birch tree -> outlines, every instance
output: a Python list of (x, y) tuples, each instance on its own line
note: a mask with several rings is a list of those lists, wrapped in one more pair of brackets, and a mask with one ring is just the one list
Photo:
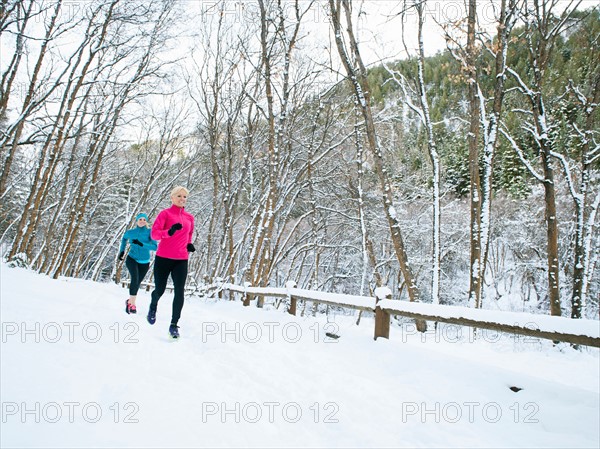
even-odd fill
[[(486, 107), (487, 99), (478, 83), (478, 95), (480, 102), (480, 111), (481, 125), (483, 132), (483, 172), (481, 178), (481, 194), (480, 239), (481, 256), (479, 267), (480, 289), (485, 279), (485, 275), (488, 258), (491, 228), (493, 164), (498, 144), (499, 129), (504, 100), (507, 63), (507, 53), (510, 36), (518, 15), (518, 0), (502, 0), (500, 4), (496, 38), (484, 41), (483, 45), (494, 59), (494, 73), (492, 107), (491, 111), (487, 112)], [(482, 291), (478, 296), (480, 300), (479, 306), (481, 306)]]

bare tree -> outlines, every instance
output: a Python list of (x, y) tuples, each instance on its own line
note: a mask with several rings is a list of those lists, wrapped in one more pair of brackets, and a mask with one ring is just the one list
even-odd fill
[[(144, 4), (127, 4), (121, 0), (98, 0), (85, 6), (78, 18), (67, 18), (64, 23), (59, 23), (60, 2), (56, 2), (53, 14), (45, 26), (45, 35), (19, 118), (3, 137), (2, 143), (15, 155), (14, 148), (27, 144), (39, 147), (35, 160), (35, 167), (24, 210), (19, 219), (10, 255), (24, 252), (42, 270), (56, 276), (65, 272), (80, 273), (82, 263), (92, 263), (83, 250), (88, 244), (78, 238), (82, 221), (86, 215), (88, 205), (93, 204), (103, 168), (104, 157), (114, 151), (114, 142), (123, 112), (134, 99), (146, 94), (142, 88), (158, 75), (165, 62), (156, 62), (155, 55), (164, 42), (167, 23), (173, 9), (173, 2), (156, 2)], [(55, 57), (56, 46), (60, 44), (59, 37), (66, 39), (77, 35), (82, 39), (71, 45), (72, 53), (63, 55), (62, 64), (44, 66), (44, 57)], [(37, 73), (59, 96), (47, 104), (43, 112), (40, 106), (50, 95), (41, 89)], [(34, 129), (24, 144), (20, 137), (21, 133), (29, 129)]]
[[(252, 241), (247, 278), (254, 285), (267, 285), (268, 275), (272, 267), (273, 241), (274, 228), (277, 216), (277, 205), (280, 199), (279, 176), (285, 167), (280, 154), (284, 147), (283, 135), (290, 110), (290, 96), (295, 86), (290, 85), (292, 54), (296, 46), (302, 20), (311, 5), (302, 11), (298, 0), (294, 4), (294, 19), (291, 25), (287, 26), (285, 14), (280, 0), (275, 5), (259, 0), (260, 24), (261, 69), (264, 80), (266, 103), (265, 118), (268, 126), (267, 139), (268, 168), (267, 175), (267, 191)], [(282, 57), (281, 78), (281, 88), (277, 92), (273, 74), (274, 65), (279, 57)], [(276, 111), (276, 94), (280, 102)], [(262, 298), (257, 301), (258, 307), (262, 306)], [(270, 16), (273, 8), (275, 12), (275, 17)], [(271, 32), (271, 24), (274, 28)]]
[[(184, 75), (189, 94), (195, 103), (200, 119), (198, 126), (199, 135), (208, 145), (212, 188), (205, 243), (202, 247), (202, 268), (206, 281), (211, 282), (214, 277), (226, 276), (233, 281), (234, 235), (234, 224), (241, 183), (247, 175), (252, 152), (252, 145), (244, 146), (242, 133), (245, 108), (249, 107), (249, 100), (244, 91), (253, 89), (256, 73), (245, 60), (243, 48), (249, 38), (225, 21), (227, 4), (224, 0), (205, 13), (205, 27), (200, 32), (200, 39), (193, 56), (193, 71)], [(251, 118), (257, 112), (251, 105), (249, 110)]]
[[(410, 92), (410, 87), (406, 77), (402, 73), (392, 70), (386, 64), (386, 69), (394, 81), (399, 85), (403, 92), (403, 101), (419, 118), (421, 124), (426, 130), (428, 152), (432, 168), (432, 193), (433, 215), (432, 232), (431, 295), (433, 303), (438, 304), (440, 292), (441, 256), (441, 205), (440, 188), (441, 176), (440, 161), (436, 141), (424, 76), (425, 56), (425, 50), (423, 38), (424, 11), (426, 7), (426, 0), (414, 0), (409, 4), (405, 1), (402, 16), (412, 7), (417, 11), (418, 25), (418, 43), (416, 87), (416, 93)], [(410, 56), (410, 52), (405, 42), (403, 29), (403, 42), (406, 53)], [(417, 105), (412, 100), (412, 95), (417, 96)]]
[[(574, 170), (565, 156), (557, 151), (551, 151), (552, 156), (559, 160), (563, 169), (575, 207), (576, 227), (574, 250), (573, 285), (571, 304), (572, 308), (571, 318), (582, 318), (583, 309), (587, 303), (588, 289), (594, 272), (593, 251), (594, 228), (596, 221), (596, 217), (600, 204), (600, 187), (598, 171), (593, 169), (594, 165), (600, 158), (600, 143), (598, 139), (597, 116), (597, 109), (600, 102), (600, 64), (597, 57), (590, 59), (596, 67), (590, 71), (590, 81), (587, 85), (586, 93), (573, 84), (569, 85), (569, 90), (578, 103), (585, 118), (584, 126), (581, 130), (576, 122), (571, 122), (570, 127), (579, 141), (581, 155), (578, 169)], [(576, 179), (579, 179), (579, 188), (576, 187)]]
[[(553, 143), (549, 128), (544, 96), (545, 75), (557, 39), (564, 30), (573, 25), (571, 20), (573, 13), (581, 2), (571, 1), (557, 16), (556, 12), (557, 2), (543, 2), (532, 0), (532, 2), (527, 1), (522, 11), (521, 19), (525, 24), (525, 37), (528, 43), (529, 59), (532, 71), (531, 81), (529, 81), (511, 68), (506, 68), (515, 80), (519, 91), (527, 99), (530, 108), (525, 117), (523, 128), (532, 138), (539, 151), (542, 174), (540, 175), (531, 170), (534, 175), (543, 184), (545, 196), (547, 243), (548, 291), (551, 315), (562, 315), (560, 295), (558, 229), (555, 177), (552, 152)], [(515, 141), (510, 140), (523, 161), (525, 157)], [(534, 168), (527, 162), (527, 167)]]
[[(0, 137), (0, 152), (3, 158), (3, 162), (0, 174), (0, 198), (3, 198), (8, 187), (8, 181), (14, 159), (20, 147), (22, 134), (32, 115), (41, 108), (45, 101), (59, 86), (72, 61), (72, 57), (62, 73), (50, 80), (43, 71), (49, 51), (60, 35), (69, 29), (77, 26), (77, 21), (63, 23), (59, 21), (62, 4), (62, 0), (55, 0), (51, 8), (51, 16), (49, 20), (44, 22), (45, 30), (35, 64), (30, 73), (26, 90), (18, 115), (15, 120), (10, 123)], [(16, 41), (16, 53), (2, 79), (2, 98), (1, 102), (3, 115), (5, 114), (9, 104), (10, 91), (19, 68), (24, 45), (24, 34), (26, 25), (31, 15), (31, 9), (35, 2), (31, 2), (23, 16), (23, 20), (17, 22), (20, 26)]]
[[(384, 208), (389, 225), (394, 248), (407, 288), (410, 301), (420, 301), (420, 293), (409, 264), (400, 227), (394, 206), (393, 189), (384, 166), (382, 150), (378, 144), (374, 121), (370, 103), (370, 88), (366, 70), (361, 57), (357, 41), (354, 35), (352, 20), (352, 6), (350, 0), (329, 0), (331, 19), (336, 45), (342, 62), (357, 99), (365, 124), (368, 145), (373, 157), (383, 196)], [(342, 33), (341, 12), (345, 13), (346, 33)], [(418, 322), (419, 331), (426, 331), (426, 322)], [(349, 49), (344, 41), (343, 34), (348, 40)]]
[(480, 115), (477, 80), (478, 74), (476, 61), (478, 54), (476, 46), (476, 34), (477, 4), (476, 0), (469, 0), (468, 9), (467, 44), (465, 59), (466, 72), (469, 90), (469, 120), (470, 124), (468, 136), (470, 184), (470, 273), (469, 296), (470, 302), (477, 308), (481, 306), (481, 296), (483, 281), (481, 275), (482, 271), (481, 264), (482, 251), (481, 244), (481, 197), (482, 193), (479, 169), (479, 161)]
[[(519, 0), (502, 0), (498, 7), (497, 32), (493, 38), (477, 29), (477, 0), (470, 0), (468, 7), (466, 48), (463, 52), (460, 43), (447, 32), (446, 37), (459, 51), (451, 47), (451, 52), (460, 63), (465, 71), (468, 86), (469, 108), (469, 131), (468, 136), (471, 210), (470, 233), (470, 273), (469, 298), (472, 305), (479, 309), (482, 305), (483, 288), (488, 257), (492, 210), (492, 185), (494, 160), (498, 144), (499, 127), (504, 100), (507, 65), (506, 61), (510, 36), (518, 16)], [(479, 70), (481, 53), (482, 49), (493, 58), (494, 64), (492, 91), (488, 97), (482, 86)], [(482, 140), (482, 157), (480, 157), (480, 140)], [(490, 101), (493, 105), (489, 111), (487, 105)], [(484, 169), (480, 169), (480, 158)]]
[[(118, 0), (110, 3), (104, 12), (104, 18), (99, 24), (95, 20), (97, 16), (102, 14), (105, 5), (101, 5), (91, 12), (91, 16), (84, 34), (85, 38), (74, 55), (74, 60), (60, 103), (57, 119), (48, 134), (41, 150), (34, 180), (25, 208), (18, 226), (14, 244), (9, 255), (11, 257), (20, 252), (31, 255), (34, 238), (39, 224), (41, 208), (48, 194), (50, 186), (50, 181), (54, 175), (71, 129), (76, 122), (71, 120), (72, 112), (75, 108), (75, 103), (92, 64), (105, 44), (109, 25), (112, 21), (113, 12)], [(95, 77), (97, 78), (101, 72), (97, 71)], [(87, 52), (87, 59), (83, 59)]]
[[(492, 185), (494, 160), (498, 144), (499, 129), (505, 93), (505, 84), (506, 78), (508, 45), (510, 36), (518, 15), (518, 0), (502, 0), (499, 7), (499, 15), (495, 40), (491, 38), (483, 42), (484, 46), (494, 59), (494, 73), (492, 109), (488, 114), (486, 107), (487, 100), (478, 83), (478, 95), (480, 102), (480, 116), (483, 133), (483, 172), (481, 178), (481, 195), (480, 238), (481, 257), (479, 277), (481, 281), (479, 287), (481, 288), (484, 281), (488, 258), (492, 208)], [(478, 296), (481, 304), (482, 291)]]

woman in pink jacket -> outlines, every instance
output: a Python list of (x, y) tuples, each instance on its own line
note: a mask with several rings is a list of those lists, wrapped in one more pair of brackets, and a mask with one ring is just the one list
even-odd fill
[(179, 338), (178, 323), (184, 302), (184, 290), (188, 269), (188, 258), (190, 253), (196, 251), (192, 243), (194, 227), (194, 217), (184, 209), (189, 193), (185, 187), (177, 186), (171, 192), (172, 206), (161, 211), (156, 218), (151, 230), (151, 235), (154, 240), (160, 240), (154, 262), (154, 278), (155, 288), (151, 295), (152, 300), (147, 317), (149, 323), (154, 324), (156, 320), (156, 314), (158, 301), (164, 293), (169, 275), (171, 275), (174, 287), (174, 298), (172, 308), (172, 315), (169, 333), (172, 338)]

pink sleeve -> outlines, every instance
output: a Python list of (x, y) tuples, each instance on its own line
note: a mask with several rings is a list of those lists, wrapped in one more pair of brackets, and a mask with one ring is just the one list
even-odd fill
[(151, 231), (151, 235), (152, 239), (157, 240), (161, 240), (170, 237), (167, 229), (163, 229), (165, 226), (166, 215), (163, 211), (159, 213), (154, 222)]

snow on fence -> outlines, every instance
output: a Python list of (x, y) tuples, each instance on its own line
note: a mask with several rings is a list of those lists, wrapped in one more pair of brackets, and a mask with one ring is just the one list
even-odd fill
[(302, 300), (359, 310), (375, 312), (374, 338), (389, 338), (390, 320), (392, 314), (420, 320), (434, 321), (523, 335), (587, 346), (600, 347), (600, 322), (595, 320), (577, 319), (527, 313), (474, 309), (463, 307), (409, 302), (391, 299), (391, 291), (387, 288), (376, 289), (376, 297), (357, 296), (314, 291), (295, 288), (293, 281), (283, 288), (240, 286), (227, 283), (215, 286), (221, 298), (224, 290), (231, 295), (242, 294), (244, 306), (249, 306), (252, 298), (256, 296), (261, 297), (288, 298), (289, 302), (288, 312), (295, 316), (297, 301)]

